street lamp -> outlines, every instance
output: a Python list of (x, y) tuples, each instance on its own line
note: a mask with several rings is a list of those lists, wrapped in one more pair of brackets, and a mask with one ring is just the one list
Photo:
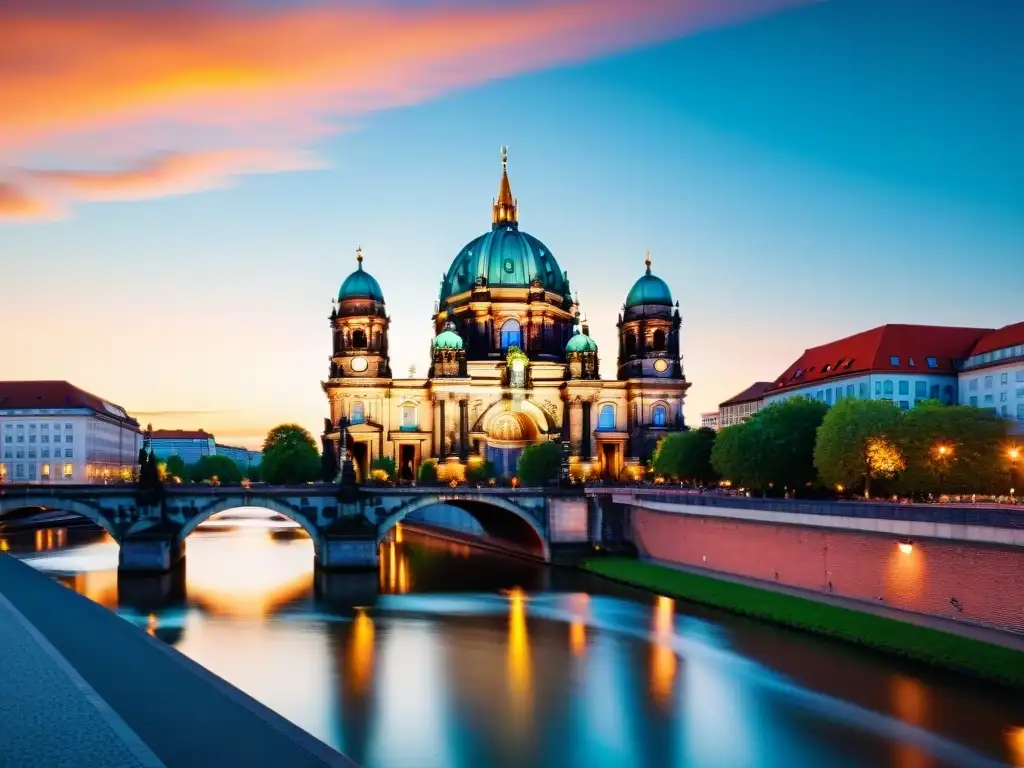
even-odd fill
[(940, 500), (942, 494), (947, 462), (947, 458), (952, 455), (953, 449), (949, 446), (943, 444), (938, 446), (937, 450), (940, 460), (940, 488), (939, 486)]
[(1012, 496), (1017, 484), (1017, 463), (1021, 456), (1020, 448), (1013, 447), (1008, 450), (1007, 454), (1011, 464), (1010, 475), (1011, 494)]

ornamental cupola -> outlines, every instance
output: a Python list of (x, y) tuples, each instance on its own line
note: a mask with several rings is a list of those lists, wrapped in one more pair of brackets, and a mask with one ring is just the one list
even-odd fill
[(633, 285), (628, 292), (617, 324), (619, 332), (618, 379), (623, 380), (643, 378), (683, 378), (680, 357), (679, 333), (681, 322), (677, 303), (674, 307), (672, 295), (665, 281), (653, 274), (651, 253), (647, 251), (645, 255), (645, 272)]
[(429, 374), (429, 378), (442, 378), (463, 377), (467, 376), (466, 355), (463, 340), (456, 330), (454, 323), (448, 322), (443, 330), (431, 341), (431, 366)]
[(388, 330), (390, 321), (387, 315), (383, 294), (378, 281), (363, 268), (363, 250), (357, 246), (356, 253), (357, 268), (345, 278), (341, 285), (329, 319), (331, 324), (333, 341), (330, 378), (391, 378), (388, 348)]
[(569, 379), (597, 380), (599, 376), (599, 369), (598, 348), (596, 342), (589, 336), (589, 325), (584, 317), (580, 327), (570, 339), (566, 347), (567, 375)]

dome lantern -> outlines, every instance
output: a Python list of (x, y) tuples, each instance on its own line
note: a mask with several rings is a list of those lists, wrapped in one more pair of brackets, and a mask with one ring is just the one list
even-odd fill
[(384, 304), (384, 297), (380, 286), (375, 278), (363, 269), (363, 253), (360, 245), (356, 250), (357, 269), (346, 277), (341, 286), (337, 297), (339, 303), (348, 299), (368, 299)]
[(502, 176), (499, 187), (499, 194), (492, 207), (492, 229), (497, 229), (505, 227), (518, 227), (518, 210), (517, 201), (513, 198), (507, 171), (507, 147), (503, 146), (501, 150), (502, 162)]

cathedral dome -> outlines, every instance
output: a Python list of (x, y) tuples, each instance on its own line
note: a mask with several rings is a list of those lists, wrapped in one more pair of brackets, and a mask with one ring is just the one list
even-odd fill
[(454, 324), (448, 323), (443, 331), (435, 337), (432, 343), (433, 348), (437, 350), (459, 350), (463, 348), (463, 341), (454, 328)]
[(598, 352), (597, 343), (585, 332), (581, 332), (577, 331), (570, 339), (566, 347), (566, 353), (573, 353)]
[(357, 255), (358, 266), (356, 271), (352, 272), (343, 282), (339, 290), (338, 302), (348, 299), (370, 299), (384, 304), (384, 297), (380, 286), (376, 279), (363, 269), (362, 263), (363, 259), (361, 248), (357, 248)]
[(627, 309), (645, 305), (654, 305), (673, 306), (673, 301), (669, 287), (663, 280), (651, 273), (651, 263), (649, 252), (646, 259), (646, 272), (634, 284), (627, 295), (625, 305)]
[(568, 281), (551, 252), (541, 241), (519, 229), (517, 203), (512, 196), (507, 173), (507, 153), (502, 149), (503, 172), (498, 197), (493, 206), (492, 229), (464, 246), (455, 258), (444, 277), (439, 298), (442, 305), (452, 296), (471, 290), (478, 283), (493, 287), (528, 288), (537, 283), (545, 289), (564, 297), (570, 294)]

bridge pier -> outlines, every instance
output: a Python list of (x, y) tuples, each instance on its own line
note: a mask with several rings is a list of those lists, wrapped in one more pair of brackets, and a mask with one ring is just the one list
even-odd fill
[(371, 537), (337, 536), (326, 534), (321, 539), (317, 554), (316, 567), (328, 571), (376, 571), (378, 567), (378, 549), (376, 536)]
[(184, 540), (180, 540), (176, 533), (146, 533), (127, 537), (121, 541), (119, 553), (119, 572), (160, 573), (169, 571), (178, 565), (185, 555), (186, 548)]

